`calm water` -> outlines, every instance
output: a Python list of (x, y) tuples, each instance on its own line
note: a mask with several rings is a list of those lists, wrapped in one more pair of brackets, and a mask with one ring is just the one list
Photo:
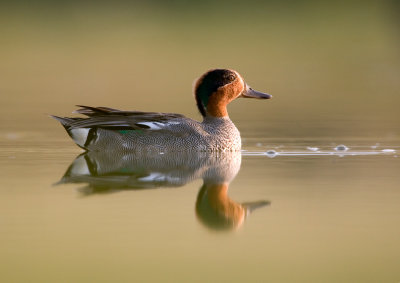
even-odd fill
[(286, 139), (245, 138), (242, 154), (141, 156), (103, 155), (90, 154), (78, 156), (81, 152), (54, 123), (57, 134), (52, 135), (47, 132), (1, 132), (0, 166), (1, 272), (2, 282), (64, 282), (157, 280), (168, 281), (211, 281), (332, 282), (397, 282), (399, 278), (398, 264), (400, 260), (400, 209), (399, 142), (394, 140), (379, 144), (372, 140), (339, 139), (349, 148), (346, 152), (333, 149), (338, 145), (323, 139), (310, 141)]

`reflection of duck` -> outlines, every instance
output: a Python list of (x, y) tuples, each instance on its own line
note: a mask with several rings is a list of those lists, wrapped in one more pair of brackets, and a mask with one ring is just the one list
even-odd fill
[(200, 152), (195, 154), (183, 153), (177, 154), (167, 153), (163, 154), (151, 153), (121, 153), (115, 152), (111, 154), (96, 152), (88, 152), (77, 157), (71, 165), (59, 183), (87, 183), (87, 186), (80, 190), (87, 195), (98, 193), (103, 193), (129, 189), (141, 189), (163, 187), (178, 187), (199, 178), (203, 178), (203, 184), (199, 192), (196, 203), (196, 214), (199, 220), (208, 227), (216, 229), (223, 229), (239, 227), (250, 212), (256, 208), (266, 205), (268, 201), (261, 201), (240, 204), (230, 199), (227, 193), (230, 183), (235, 177), (240, 169), (241, 159), (241, 152)]
[(196, 203), (196, 215), (201, 222), (210, 228), (224, 230), (239, 227), (243, 224), (245, 217), (251, 213), (255, 209), (269, 204), (269, 201), (259, 201), (240, 204), (230, 199), (227, 193), (229, 184), (228, 183), (214, 184), (208, 184), (204, 183), (199, 192)]
[(240, 133), (229, 118), (226, 107), (230, 102), (239, 97), (267, 99), (272, 97), (268, 94), (258, 92), (250, 88), (236, 71), (223, 69), (216, 69), (208, 72), (198, 79), (195, 85), (195, 96), (198, 108), (203, 117), (203, 122), (196, 121), (179, 114), (130, 111), (122, 111), (105, 107), (92, 107), (84, 106), (75, 112), (89, 116), (89, 118), (73, 118), (52, 116), (64, 126), (68, 133), (79, 146), (89, 151), (103, 151), (109, 148), (130, 151), (153, 151), (157, 152), (174, 151), (203, 151), (240, 150), (241, 146)]

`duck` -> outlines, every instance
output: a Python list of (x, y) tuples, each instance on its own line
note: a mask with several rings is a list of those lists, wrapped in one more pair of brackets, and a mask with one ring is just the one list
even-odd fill
[(251, 88), (237, 71), (230, 69), (213, 69), (206, 72), (195, 81), (194, 88), (194, 95), (198, 109), (202, 117), (202, 121), (197, 121), (180, 114), (170, 113), (127, 111), (104, 107), (97, 107), (78, 105), (79, 109), (73, 112), (88, 117), (63, 117), (51, 115), (53, 118), (59, 121), (76, 144), (86, 151), (121, 151), (136, 152), (140, 151), (151, 152), (196, 151), (241, 151), (241, 139), (239, 131), (229, 117), (227, 107), (229, 103), (238, 98), (245, 98), (268, 99), (273, 98), (270, 94), (259, 92)]

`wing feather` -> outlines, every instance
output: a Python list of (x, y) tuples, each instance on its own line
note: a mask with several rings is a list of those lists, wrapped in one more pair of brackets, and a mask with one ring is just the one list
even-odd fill
[(117, 128), (144, 129), (157, 130), (162, 128), (162, 126), (170, 122), (170, 120), (177, 118), (185, 118), (184, 115), (171, 113), (148, 112), (132, 111), (126, 111), (105, 107), (95, 107), (79, 105), (77, 107), (82, 107), (74, 112), (88, 116), (88, 118), (76, 118), (60, 117), (52, 116), (61, 122), (64, 126), (72, 128), (90, 128), (94, 127), (103, 128)]

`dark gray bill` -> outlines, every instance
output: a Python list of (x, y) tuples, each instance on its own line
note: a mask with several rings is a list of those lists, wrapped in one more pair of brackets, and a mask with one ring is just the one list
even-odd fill
[(241, 96), (247, 98), (267, 99), (273, 98), (271, 97), (273, 96), (269, 94), (256, 91), (251, 88), (247, 86), (246, 85), (246, 89), (242, 92)]

